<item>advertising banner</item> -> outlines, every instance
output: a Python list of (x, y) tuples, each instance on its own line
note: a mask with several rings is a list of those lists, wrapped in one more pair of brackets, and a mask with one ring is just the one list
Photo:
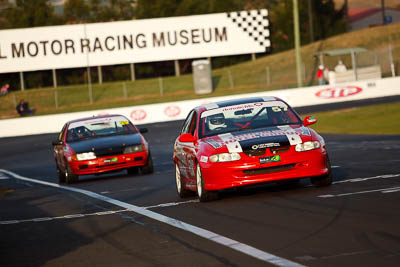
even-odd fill
[(134, 63), (197, 58), (264, 52), (270, 47), (268, 13), (266, 9), (258, 10), (188, 16), (99, 23), (41, 27), (0, 31), (0, 73), (16, 72), (96, 66)]

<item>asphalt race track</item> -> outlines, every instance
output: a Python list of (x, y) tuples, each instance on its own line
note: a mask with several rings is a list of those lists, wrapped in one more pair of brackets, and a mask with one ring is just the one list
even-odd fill
[[(175, 173), (172, 162), (173, 143), (179, 132), (182, 121), (148, 125), (149, 132), (145, 136), (150, 143), (155, 166), (155, 173), (151, 175), (128, 175), (124, 171), (101, 176), (87, 176), (75, 184), (58, 188), (51, 143), (56, 134), (8, 138), (0, 138), (0, 266), (225, 266), (273, 266), (273, 264), (288, 266), (400, 266), (400, 136), (381, 136), (325, 135), (333, 169), (334, 184), (327, 188), (312, 187), (307, 179), (296, 185), (266, 184), (235, 190), (222, 191), (220, 200), (200, 204), (195, 196), (181, 199), (177, 196), (175, 186)], [(1, 197), (1, 190), (8, 189), (8, 193)]]

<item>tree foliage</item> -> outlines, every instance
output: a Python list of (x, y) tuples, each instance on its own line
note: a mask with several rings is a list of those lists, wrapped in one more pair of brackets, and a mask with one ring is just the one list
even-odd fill
[(34, 27), (39, 26), (46, 26), (62, 24), (63, 22), (54, 12), (53, 7), (49, 5), (48, 0), (37, 0), (33, 1), (25, 0), (16, 0), (16, 6), (13, 8), (5, 10), (0, 14), (3, 18), (2, 22), (0, 25), (1, 29), (14, 28)]
[(90, 8), (86, 1), (84, 0), (69, 0), (65, 3), (64, 10), (64, 17), (67, 22), (69, 22), (80, 23), (89, 21), (90, 15), (90, 11), (89, 13)]
[[(334, 0), (319, 0), (317, 1), (312, 1), (312, 15), (314, 38), (316, 40), (320, 40), (346, 31), (345, 13), (345, 9), (344, 5), (340, 10), (335, 10)], [(275, 52), (289, 49), (294, 47), (294, 36), (293, 5), (293, 1), (281, 1), (270, 10), (271, 29), (272, 37), (271, 37)], [(299, 1), (299, 20), (301, 36), (301, 44), (303, 45), (310, 42), (310, 31), (308, 7), (308, 1)]]
[(64, 10), (64, 18), (66, 22), (71, 23), (103, 22), (123, 20), (128, 20), (133, 19), (135, 14), (135, 10), (130, 0), (110, 0), (109, 2), (105, 2), (101, 0), (92, 0), (88, 1), (84, 0), (68, 0), (65, 5)]

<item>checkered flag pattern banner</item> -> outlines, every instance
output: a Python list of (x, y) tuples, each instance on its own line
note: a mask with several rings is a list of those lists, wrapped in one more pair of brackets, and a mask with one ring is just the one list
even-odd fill
[(233, 23), (234, 23), (251, 37), (262, 46), (268, 50), (270, 46), (270, 39), (269, 41), (270, 33), (268, 28), (269, 24), (268, 17), (268, 13), (267, 9), (263, 9), (259, 10), (254, 10), (233, 12), (227, 13), (227, 17), (231, 19)]

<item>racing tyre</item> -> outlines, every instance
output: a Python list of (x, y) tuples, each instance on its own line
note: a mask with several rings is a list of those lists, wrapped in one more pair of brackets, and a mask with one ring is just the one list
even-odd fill
[(189, 191), (188, 190), (184, 188), (184, 186), (180, 172), (179, 168), (178, 168), (177, 164), (175, 164), (176, 174), (176, 184), (177, 192), (180, 198), (182, 198), (188, 195), (189, 193)]
[(322, 187), (331, 185), (332, 183), (332, 174), (330, 161), (328, 155), (326, 158), (326, 166), (328, 169), (328, 173), (325, 175), (313, 177), (311, 177), (311, 183), (316, 186), (318, 187)]
[(280, 183), (284, 186), (290, 187), (294, 187), (298, 185), (300, 181), (300, 179), (286, 179), (288, 180), (284, 180)]
[(197, 163), (196, 170), (196, 180), (198, 199), (199, 197), (200, 202), (204, 202), (208, 201), (215, 200), (218, 198), (218, 192), (216, 191), (208, 191), (204, 189), (204, 181), (199, 163)]
[(78, 176), (73, 173), (72, 170), (68, 164), (67, 165), (67, 169), (65, 173), (65, 181), (67, 184), (71, 184), (71, 183), (79, 181), (78, 180)]
[(60, 185), (61, 183), (65, 183), (66, 182), (65, 179), (65, 174), (60, 170), (58, 166), (57, 167), (57, 174)]
[(132, 168), (128, 168), (127, 171), (129, 175), (133, 175), (138, 174), (139, 170), (139, 168), (137, 167), (130, 167)]
[(145, 174), (150, 174), (154, 172), (153, 162), (152, 157), (150, 152), (149, 152), (147, 161), (146, 165), (145, 165), (142, 167), (141, 168), (142, 173)]

